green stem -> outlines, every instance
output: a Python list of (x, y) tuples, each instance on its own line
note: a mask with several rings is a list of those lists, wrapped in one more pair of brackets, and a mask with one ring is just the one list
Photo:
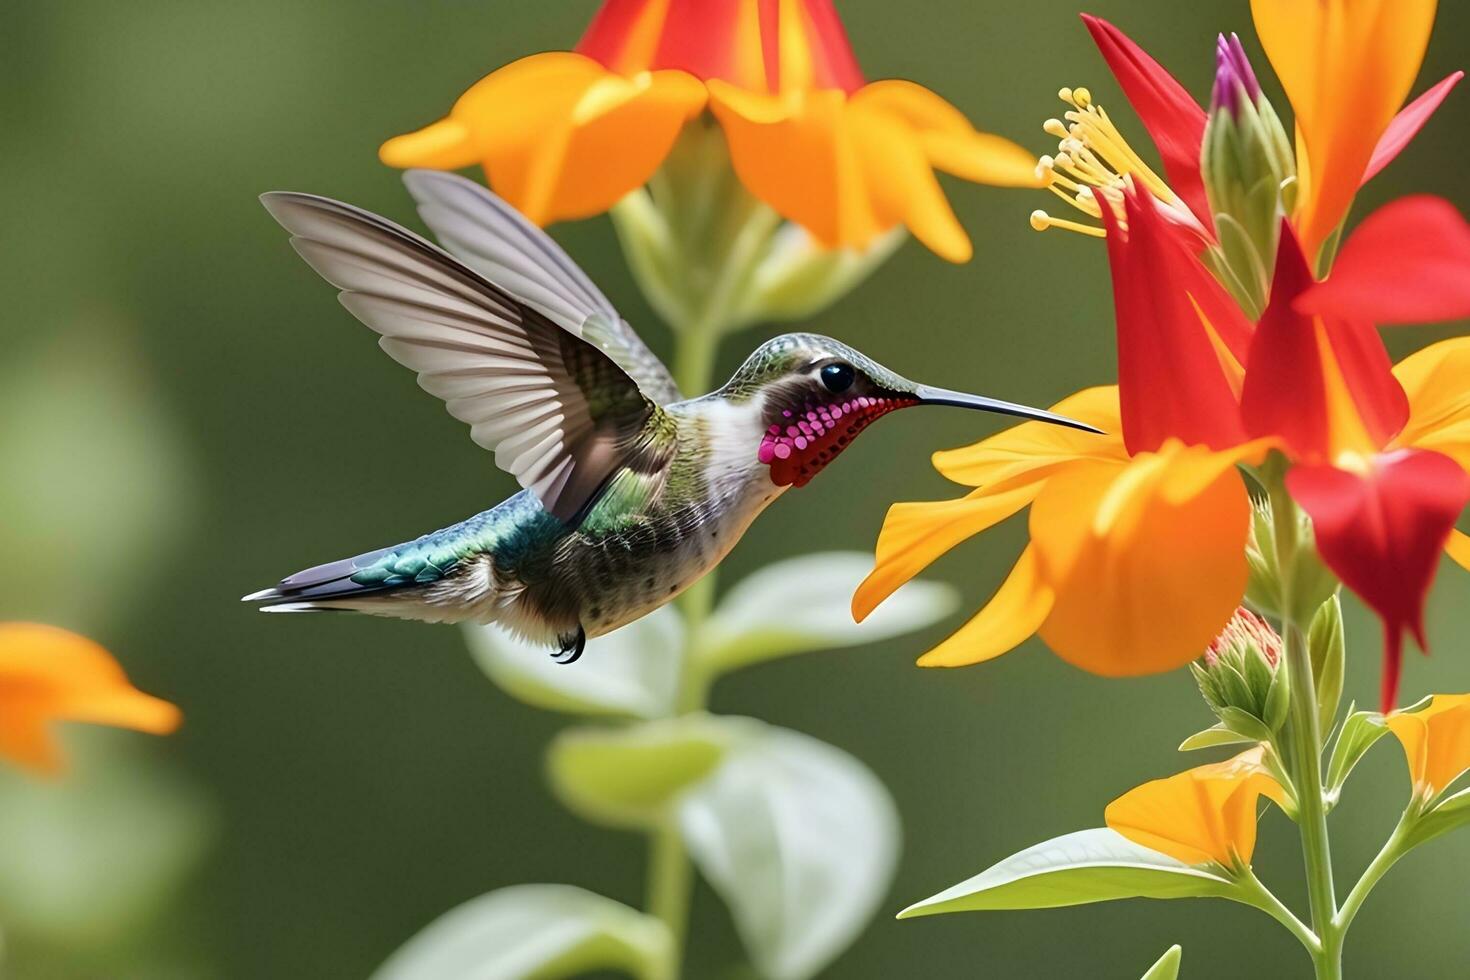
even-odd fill
[(1269, 914), (1291, 932), (1314, 958), (1321, 953), (1322, 947), (1316, 935), (1257, 878), (1248, 865), (1239, 872), (1237, 883), (1241, 891), (1241, 897), (1249, 904)]
[(1341, 976), (1341, 935), (1336, 922), (1337, 912), (1322, 777), (1322, 746), (1314, 676), (1303, 624), (1295, 614), (1294, 578), (1299, 522), (1295, 504), (1279, 477), (1270, 481), (1278, 566), (1283, 592), (1285, 665), (1290, 685), (1290, 709), (1286, 733), (1287, 760), (1296, 792), (1298, 811), (1297, 819), (1302, 840), (1312, 926), (1320, 945), (1313, 957), (1317, 980), (1339, 980)]
[[(704, 305), (687, 323), (675, 323), (676, 347), (673, 366), (675, 382), (686, 395), (697, 397), (710, 387), (721, 335), (731, 327), (728, 318), (735, 298), (747, 283), (779, 217), (767, 207), (758, 206), (742, 224), (725, 256)], [(674, 963), (682, 964), (693, 880), (692, 869), (676, 817), (670, 815), (651, 834), (647, 875), (647, 910), (665, 924), (672, 939)], [(716, 575), (713, 569), (676, 599), (685, 621), (685, 644), (676, 710), (677, 714), (700, 712), (707, 706), (710, 679), (697, 658), (702, 630), (714, 604)]]
[(1337, 915), (1334, 927), (1339, 936), (1345, 933), (1371, 890), (1384, 875), (1408, 850), (1405, 845), (1412, 820), (1413, 803), (1406, 809), (1390, 837), (1346, 897)]

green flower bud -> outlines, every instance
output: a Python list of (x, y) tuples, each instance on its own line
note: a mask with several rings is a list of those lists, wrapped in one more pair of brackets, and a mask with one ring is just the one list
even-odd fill
[[(1245, 600), (1255, 610), (1278, 619), (1293, 618), (1300, 622), (1309, 622), (1320, 606), (1335, 595), (1339, 584), (1337, 578), (1323, 563), (1315, 548), (1315, 535), (1310, 519), (1298, 510), (1297, 546), (1291, 567), (1283, 569), (1277, 552), (1274, 511), (1268, 498), (1253, 499), (1253, 517), (1246, 552), (1249, 574)], [(1293, 610), (1285, 609), (1283, 578), (1290, 582)]]
[(1201, 169), (1219, 243), (1210, 253), (1214, 269), (1253, 320), (1265, 309), (1274, 264), (1281, 217), (1289, 207), (1297, 179), (1292, 145), (1278, 116), (1262, 91), (1237, 36), (1219, 36), (1217, 52), (1217, 73), (1202, 151)]
[(1241, 607), (1199, 660), (1191, 668), (1204, 699), (1226, 728), (1252, 740), (1265, 741), (1277, 732), (1285, 721), (1289, 702), (1289, 686), (1281, 666), (1283, 640), (1262, 617)]

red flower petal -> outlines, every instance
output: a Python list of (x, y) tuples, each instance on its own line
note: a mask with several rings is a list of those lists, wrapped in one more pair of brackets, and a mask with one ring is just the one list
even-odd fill
[(1455, 86), (1464, 76), (1464, 71), (1456, 71), (1431, 88), (1397, 114), (1377, 144), (1362, 180), (1365, 184), (1385, 168), (1409, 144)]
[(1375, 457), (1367, 471), (1359, 473), (1324, 465), (1294, 467), (1287, 475), (1287, 488), (1314, 522), (1318, 550), (1326, 564), (1383, 619), (1385, 648), (1382, 711), (1390, 711), (1396, 702), (1404, 630), (1410, 630), (1422, 649), (1426, 646), (1423, 622), (1424, 604), (1443, 548), (1458, 516), (1470, 498), (1470, 477), (1451, 458), (1428, 450), (1401, 450)]
[(1252, 342), (1240, 406), (1247, 432), (1253, 437), (1280, 436), (1294, 455), (1314, 460), (1330, 460), (1343, 450), (1367, 454), (1382, 448), (1404, 426), (1409, 412), (1407, 397), (1394, 375), (1386, 350), (1370, 322), (1340, 317), (1315, 317), (1298, 311), (1298, 299), (1316, 284), (1293, 229), (1284, 221), (1270, 300)]
[[(836, 88), (850, 93), (863, 86), (863, 77), (831, 0), (799, 0), (795, 3), (765, 0), (605, 0), (576, 49), (612, 70), (628, 75), (647, 69), (680, 69), (705, 80), (718, 78), (752, 91), (775, 92), (787, 88)], [(797, 66), (810, 77), (782, 79), (782, 65)], [(780, 19), (788, 15), (796, 20), (794, 28)], [(801, 46), (801, 51), (782, 48), (783, 43)]]
[(1170, 437), (1220, 450), (1244, 442), (1237, 395), (1223, 357), (1239, 366), (1250, 343), (1251, 327), (1243, 313), (1181, 240), (1181, 232), (1164, 218), (1147, 192), (1134, 188), (1125, 192), (1127, 228), (1124, 232), (1111, 206), (1102, 207), (1114, 288), (1123, 434), (1129, 454), (1156, 450)]
[(1295, 304), (1303, 312), (1367, 320), (1380, 324), (1421, 323), (1470, 317), (1470, 227), (1448, 200), (1419, 194), (1392, 202), (1368, 217), (1350, 237), (1336, 261), (1330, 278), (1308, 290)]
[(1200, 171), (1200, 159), (1207, 114), (1181, 84), (1139, 46), (1108, 21), (1084, 13), (1082, 19), (1127, 97), (1159, 150), (1170, 185), (1208, 229), (1214, 226)]

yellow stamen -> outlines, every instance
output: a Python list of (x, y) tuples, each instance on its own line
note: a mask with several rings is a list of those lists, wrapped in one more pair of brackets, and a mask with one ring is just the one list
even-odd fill
[[(1107, 200), (1121, 220), (1121, 190), (1130, 180), (1138, 182), (1166, 207), (1188, 221), (1188, 211), (1179, 198), (1130, 146), (1106, 112), (1094, 102), (1088, 88), (1061, 88), (1057, 96), (1070, 107), (1061, 118), (1050, 118), (1042, 125), (1045, 132), (1059, 141), (1057, 155), (1040, 157), (1036, 172), (1052, 192), (1084, 215), (1100, 221), (1102, 200)], [(1052, 218), (1039, 211), (1042, 219), (1033, 214), (1031, 224), (1039, 230), (1052, 227), (1081, 231), (1094, 237), (1106, 237), (1103, 228)]]
[(1106, 233), (1103, 228), (1087, 225), (1081, 223), (1053, 217), (1043, 210), (1037, 210), (1032, 212), (1030, 220), (1031, 227), (1039, 232), (1052, 228), (1058, 228), (1083, 234), (1092, 237), (1104, 238)]

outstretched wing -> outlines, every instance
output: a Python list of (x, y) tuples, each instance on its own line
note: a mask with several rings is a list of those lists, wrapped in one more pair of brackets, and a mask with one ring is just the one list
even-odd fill
[(551, 237), (487, 188), (462, 176), (442, 171), (409, 170), (403, 178), (423, 220), (446, 249), (489, 280), (579, 336), (595, 344), (635, 380), (647, 397), (664, 406), (683, 398), (669, 372), (601, 292)]
[(663, 426), (649, 421), (661, 410), (609, 356), (419, 236), (383, 218), (347, 204), (311, 195), (278, 192), (261, 196), (266, 208), (291, 233), (293, 246), (316, 271), (340, 290), (342, 305), (381, 336), (379, 344), (393, 359), (417, 372), (419, 385), (444, 400), (451, 415), (471, 425), (473, 441), (495, 453), (496, 463), (538, 496), (546, 510), (568, 522), (586, 507), (615, 470), (630, 465), (644, 471), (657, 469), (668, 442), (653, 436)]

